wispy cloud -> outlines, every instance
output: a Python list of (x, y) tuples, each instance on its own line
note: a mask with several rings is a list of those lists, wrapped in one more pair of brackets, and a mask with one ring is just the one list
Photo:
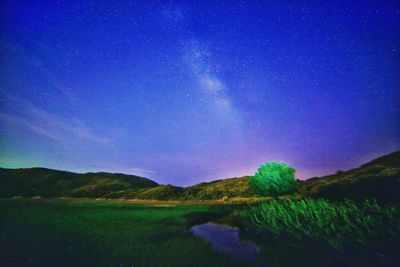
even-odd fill
[(152, 174), (156, 173), (154, 171), (148, 170), (137, 168), (133, 168), (129, 169), (130, 171), (135, 172), (139, 172)]
[(54, 140), (61, 141), (62, 141), (62, 138), (55, 133), (46, 129), (41, 126), (31, 122), (31, 121), (23, 117), (10, 114), (0, 114), (0, 121), (3, 123), (10, 125), (14, 125), (21, 126), (25, 127), (34, 132), (38, 134)]
[(152, 178), (156, 173), (155, 171), (139, 168), (134, 167), (116, 166), (110, 166), (110, 162), (109, 161), (107, 162), (101, 162), (101, 165), (97, 164), (94, 165), (86, 168), (79, 168), (75, 169), (75, 171), (80, 173), (93, 172), (100, 172), (119, 173), (136, 175), (149, 178)]
[[(46, 77), (46, 81), (52, 85), (52, 89), (56, 90), (60, 94), (72, 104), (82, 104), (77, 95), (60, 79), (42, 59), (36, 55), (28, 51), (22, 46), (16, 43), (12, 43), (5, 41), (0, 41), (0, 55), (12, 55), (17, 58), (24, 58), (23, 64), (25, 64), (37, 71), (38, 75), (42, 75)], [(37, 44), (37, 48), (46, 51), (50, 50), (50, 47), (45, 47), (41, 44)], [(66, 61), (65, 65), (69, 63)]]
[(106, 145), (112, 145), (113, 141), (111, 138), (100, 135), (93, 130), (82, 120), (75, 118), (69, 118), (48, 112), (38, 107), (27, 101), (22, 100), (7, 96), (7, 100), (10, 105), (17, 105), (21, 109), (17, 112), (0, 114), (0, 120), (4, 123), (11, 124), (26, 128), (39, 135), (57, 141), (65, 143), (70, 143), (76, 141), (83, 141)]
[[(66, 117), (46, 111), (25, 100), (17, 98), (2, 90), (0, 90), (1, 93), (0, 98), (5, 104), (12, 108), (9, 113), (1, 112), (0, 119), (9, 124), (22, 126), (41, 136), (49, 138), (53, 140), (65, 143), (72, 143), (78, 141), (86, 141), (99, 144), (111, 145), (112, 139), (101, 135), (92, 130), (85, 122), (77, 118)], [(52, 85), (52, 89), (60, 93), (62, 97), (72, 104), (82, 104), (77, 96), (54, 74), (38, 56), (29, 52), (20, 45), (2, 41), (0, 43), (1, 53), (8, 54), (27, 59), (23, 62), (38, 72), (38, 75), (42, 75), (46, 77), (46, 81)], [(48, 95), (44, 90), (43, 95)]]
[(131, 174), (145, 177), (152, 178), (156, 172), (150, 170), (138, 168), (129, 168), (119, 167), (116, 169), (106, 169), (108, 168), (101, 170), (103, 171), (115, 173), (120, 173)]

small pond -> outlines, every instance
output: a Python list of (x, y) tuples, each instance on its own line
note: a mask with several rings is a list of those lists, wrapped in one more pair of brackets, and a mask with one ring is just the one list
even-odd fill
[(269, 266), (266, 258), (260, 254), (260, 251), (256, 244), (250, 241), (244, 241), (240, 240), (240, 232), (239, 228), (210, 222), (203, 224), (194, 226), (190, 229), (195, 235), (211, 243), (214, 250), (220, 252), (228, 254), (231, 258), (231, 259), (236, 261), (238, 260), (247, 262), (254, 263), (254, 266)]

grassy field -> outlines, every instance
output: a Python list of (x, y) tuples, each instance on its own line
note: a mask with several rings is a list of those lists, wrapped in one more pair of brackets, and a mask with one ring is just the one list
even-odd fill
[(148, 205), (120, 203), (114, 203), (105, 201), (89, 202), (85, 201), (13, 200), (1, 200), (0, 205), (1, 220), (0, 255), (1, 266), (178, 266), (247, 266), (243, 264), (230, 262), (228, 256), (214, 252), (208, 243), (192, 235), (189, 230), (190, 225), (206, 222), (230, 212), (231, 208), (226, 206), (166, 205)]
[(193, 201), (182, 205), (172, 202), (151, 202), (151, 204), (141, 204), (126, 200), (84, 200), (70, 199), (45, 200), (18, 199), (14, 200), (0, 200), (0, 266), (209, 266), (250, 266), (247, 262), (232, 261), (227, 254), (215, 252), (209, 243), (193, 235), (190, 230), (191, 226), (213, 221), (223, 224), (234, 225), (240, 228), (242, 240), (255, 242), (261, 255), (267, 258), (270, 266), (398, 266), (400, 258), (396, 253), (400, 247), (400, 205), (381, 205), (371, 201), (360, 203), (348, 201), (332, 202), (321, 200), (270, 200), (260, 204), (230, 205), (226, 203), (222, 205), (199, 205)]

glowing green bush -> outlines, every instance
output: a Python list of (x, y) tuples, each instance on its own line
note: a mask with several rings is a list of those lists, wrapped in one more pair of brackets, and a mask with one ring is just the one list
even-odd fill
[(252, 189), (258, 194), (264, 196), (277, 196), (293, 192), (296, 189), (297, 183), (295, 179), (295, 169), (290, 167), (286, 163), (280, 162), (269, 162), (261, 165), (255, 175), (249, 178), (249, 184)]

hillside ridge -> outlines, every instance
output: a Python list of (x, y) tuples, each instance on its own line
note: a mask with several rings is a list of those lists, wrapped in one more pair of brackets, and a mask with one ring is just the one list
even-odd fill
[[(257, 197), (248, 184), (248, 176), (229, 178), (200, 183), (192, 186), (184, 187), (169, 185), (162, 185), (150, 179), (134, 175), (119, 173), (96, 172), (78, 173), (62, 171), (39, 167), (33, 168), (22, 168), (14, 169), (0, 168), (0, 197), (7, 198), (18, 196), (27, 197), (39, 196), (44, 197), (92, 197), (132, 199), (179, 200), (195, 200), (220, 199)], [(317, 177), (302, 181), (298, 180), (298, 189), (293, 195), (303, 197), (321, 197), (335, 200), (345, 198), (362, 199), (367, 197), (388, 200), (399, 198), (398, 193), (400, 189), (400, 150), (377, 158), (356, 168), (346, 171), (339, 171), (335, 174)]]

